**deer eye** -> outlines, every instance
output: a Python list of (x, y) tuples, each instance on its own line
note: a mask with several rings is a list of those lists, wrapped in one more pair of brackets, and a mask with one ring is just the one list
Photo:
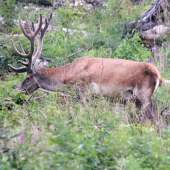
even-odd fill
[(27, 77), (26, 76), (26, 80), (29, 80), (31, 78)]

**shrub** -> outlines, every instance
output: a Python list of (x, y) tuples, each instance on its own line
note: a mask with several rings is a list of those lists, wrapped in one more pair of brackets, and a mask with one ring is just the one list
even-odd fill
[(5, 24), (0, 25), (0, 29), (4, 32), (7, 33), (5, 32), (9, 33), (11, 30), (11, 29), (14, 25), (14, 19), (16, 19), (18, 14), (18, 9), (16, 5), (15, 4), (15, 0), (1, 0), (0, 2), (3, 4), (0, 7), (0, 16), (2, 16), (5, 22)]
[(52, 6), (53, 1), (51, 0), (15, 0), (18, 2), (30, 3), (34, 3), (38, 5), (51, 6)]
[(138, 61), (142, 61), (146, 62), (151, 55), (151, 52), (145, 47), (143, 46), (145, 45), (140, 44), (140, 37), (139, 39), (138, 34), (136, 34), (132, 37), (134, 38), (126, 39), (122, 40), (122, 42), (115, 51), (113, 58), (120, 58), (130, 60)]

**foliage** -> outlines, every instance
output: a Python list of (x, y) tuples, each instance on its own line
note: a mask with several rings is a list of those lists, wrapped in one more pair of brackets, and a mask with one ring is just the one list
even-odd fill
[[(8, 71), (8, 64), (14, 63), (12, 64), (15, 66), (21, 66), (17, 64), (17, 60), (21, 59), (20, 57), (15, 54), (9, 39), (6, 35), (2, 33), (0, 37), (1, 44), (0, 49), (0, 56), (3, 56), (0, 59), (0, 76), (5, 75), (5, 72)], [(25, 47), (26, 45), (28, 49), (24, 50), (28, 53), (29, 45), (28, 41), (24, 38), (22, 36), (21, 41), (25, 41)], [(14, 40), (14, 42), (19, 38), (15, 37)], [(16, 47), (18, 47), (18, 43), (16, 43)]]
[(5, 23), (6, 24), (0, 25), (0, 30), (3, 30), (3, 32), (8, 33), (12, 30), (11, 29), (14, 25), (14, 19), (17, 19), (18, 12), (18, 8), (15, 4), (15, 0), (1, 0), (0, 2), (2, 5), (0, 7), (0, 16), (2, 16), (5, 22)]
[(10, 129), (13, 127), (10, 126), (6, 127), (0, 128), (0, 169), (20, 169), (19, 167), (22, 165), (19, 165), (17, 160), (18, 160), (18, 153), (16, 152), (12, 149), (7, 147), (7, 143), (14, 138), (18, 136), (19, 135), (14, 135), (10, 133)]
[(17, 81), (13, 81), (6, 79), (8, 80), (2, 81), (2, 83), (0, 85), (0, 115), (2, 116), (8, 112), (9, 111), (14, 109), (17, 103), (17, 105), (23, 105), (24, 101), (29, 98), (27, 97), (29, 96), (24, 95), (22, 92), (17, 89), (14, 89), (16, 84), (17, 84)]
[[(51, 157), (54, 161), (50, 164), (49, 162), (51, 168), (56, 169), (122, 169), (136, 169), (134, 168), (141, 169), (145, 168), (158, 169), (166, 169), (170, 167), (168, 153), (161, 143), (164, 143), (164, 146), (169, 144), (169, 140), (160, 139), (155, 133), (153, 128), (147, 129), (145, 127), (137, 126), (119, 126), (119, 123), (114, 121), (109, 123), (107, 119), (107, 122), (100, 123), (101, 129), (97, 123), (98, 130), (92, 127), (90, 130), (87, 126), (83, 126), (82, 129), (72, 128), (72, 131), (68, 130), (71, 127), (63, 127), (63, 125), (55, 124), (58, 131), (51, 132), (49, 138), (50, 144), (57, 146), (49, 150), (50, 154), (47, 158)], [(73, 126), (72, 120), (71, 122), (72, 126)], [(117, 125), (119, 127), (117, 130)]]
[[(28, 118), (20, 115), (20, 123), (26, 118), (27, 121), (25, 122), (38, 122), (38, 128), (41, 128), (44, 132), (40, 139), (35, 141), (33, 135), (38, 136), (37, 132), (30, 137), (23, 132), (24, 129), (31, 134), (31, 129), (35, 130), (36, 126), (33, 124), (30, 130), (30, 125), (25, 126), (18, 125), (20, 132), (24, 133), (25, 138), (13, 150), (16, 154), (15, 165), (24, 169), (76, 169), (98, 169), (128, 169), (126, 170), (135, 169), (170, 169), (169, 158), (169, 151), (168, 149), (170, 142), (169, 138), (170, 136), (168, 128), (162, 129), (158, 129), (162, 132), (157, 133), (157, 129), (153, 126), (149, 125), (130, 124), (127, 118), (128, 114), (126, 111), (116, 111), (112, 104), (103, 98), (97, 99), (91, 99), (86, 105), (76, 102), (71, 98), (63, 99), (55, 93), (53, 93), (44, 100), (37, 102), (32, 102), (29, 104), (24, 104), (22, 108), (15, 108), (15, 113), (14, 117), (19, 116), (17, 112), (21, 112), (24, 116), (28, 110), (31, 117)], [(13, 167), (5, 157), (3, 160), (2, 168)], [(51, 125), (47, 125), (44, 118), (38, 113), (39, 109), (49, 121)], [(65, 103), (63, 108), (63, 102)]]
[[(135, 60), (146, 61), (146, 59), (150, 54), (146, 48), (141, 46), (138, 41), (140, 41), (137, 35), (130, 40), (121, 40), (124, 24), (129, 20), (135, 19), (138, 15), (136, 13), (137, 9), (134, 5), (131, 10), (126, 10), (126, 5), (132, 5), (130, 1), (123, 2), (114, 0), (109, 0), (102, 3), (105, 5), (92, 9), (86, 7), (80, 6), (76, 8), (70, 8), (69, 6), (65, 6), (56, 10), (56, 15), (54, 15), (51, 24), (57, 26), (57, 30), (53, 32), (50, 32), (45, 35), (42, 56), (53, 59), (51, 66), (58, 66), (63, 65), (72, 61), (76, 58), (83, 56), (101, 57), (110, 58), (121, 58)], [(19, 66), (15, 61), (22, 58), (15, 55), (8, 38), (4, 38), (3, 34), (0, 38), (5, 47), (0, 46), (0, 55), (1, 55), (6, 57), (1, 59), (1, 66), (0, 64), (2, 75), (4, 71), (8, 70), (7, 63), (15, 63), (14, 66)], [(49, 13), (53, 12), (51, 8), (46, 9), (42, 8), (38, 11), (26, 9), (24, 11), (21, 6), (18, 6), (20, 17), (23, 21), (26, 15), (29, 21), (35, 21), (38, 17), (40, 13), (48, 17)], [(22, 44), (24, 49), (28, 52), (29, 48), (29, 41), (22, 36), (20, 37), (9, 37), (15, 40), (13, 42), (20, 40)], [(81, 51), (81, 53), (72, 57), (66, 58), (71, 54), (76, 53), (74, 52)], [(22, 32), (12, 28), (13, 33), (20, 33)], [(69, 29), (68, 32), (63, 31), (63, 29)], [(70, 29), (71, 31), (76, 31), (75, 33), (69, 33)], [(134, 16), (132, 10), (136, 12)], [(29, 8), (33, 8), (31, 5)]]
[[(132, 102), (127, 103), (127, 107), (122, 106), (103, 97), (91, 96), (86, 95), (87, 101), (81, 102), (77, 102), (77, 95), (74, 90), (65, 91), (72, 97), (61, 97), (59, 93), (50, 93), (50, 95), (44, 95), (41, 91), (36, 91), (32, 96), (27, 96), (17, 89), (15, 89), (15, 85), (22, 82), (26, 74), (17, 74), (7, 73), (9, 63), (16, 67), (21, 67), (16, 61), (21, 58), (15, 55), (10, 43), (9, 39), (13, 39), (18, 49), (17, 41), (20, 40), (27, 54), (30, 48), (29, 41), (23, 36), (13, 36), (14, 33), (21, 33), (17, 27), (13, 27), (10, 35), (0, 34), (0, 39), (2, 46), (0, 46), (0, 56), (6, 56), (0, 59), (1, 74), (0, 81), (0, 124), (2, 129), (0, 129), (0, 169), (27, 169), (44, 170), (48, 169), (77, 170), (97, 170), (124, 169), (128, 170), (141, 169), (170, 169), (169, 145), (170, 141), (169, 125), (162, 128), (155, 128), (148, 120), (143, 124), (139, 124), (139, 114)], [(169, 75), (169, 50), (164, 44), (155, 52), (151, 53), (149, 49), (141, 45), (139, 37), (136, 33), (133, 38), (121, 40), (124, 24), (131, 20), (136, 20), (145, 8), (142, 4), (133, 6), (130, 0), (119, 1), (113, 0), (104, 0), (103, 5), (92, 9), (80, 5), (76, 8), (72, 8), (65, 6), (56, 10), (51, 8), (46, 9), (42, 8), (38, 11), (30, 10), (24, 10), (19, 7), (20, 17), (22, 20), (26, 14), (28, 19), (35, 21), (40, 13), (48, 17), (50, 12), (55, 13), (51, 24), (57, 26), (57, 30), (47, 32), (44, 38), (44, 42), (42, 56), (53, 60), (50, 67), (60, 66), (68, 63), (79, 57), (84, 56), (114, 58), (122, 58), (132, 60), (147, 62), (148, 57), (152, 54), (154, 61), (153, 63), (158, 65), (164, 78), (168, 79)], [(159, 111), (170, 105), (169, 86), (163, 86), (153, 95), (153, 101), (157, 106)], [(79, 31), (72, 33), (63, 30), (65, 27), (69, 29)], [(71, 57), (66, 57), (77, 51), (81, 51), (81, 53)], [(6, 127), (10, 125), (14, 126), (9, 129)], [(155, 57), (158, 52), (160, 57)], [(80, 32), (84, 30), (87, 34)], [(146, 4), (151, 2), (144, 1)]]
[(52, 0), (15, 0), (18, 2), (30, 3), (34, 3), (38, 5), (40, 5), (51, 6), (53, 2)]
[(138, 61), (145, 61), (145, 62), (147, 61), (149, 56), (151, 56), (151, 54), (150, 50), (149, 50), (142, 45), (140, 43), (140, 37), (139, 39), (138, 34), (135, 34), (132, 38), (128, 39), (124, 39), (117, 49), (116, 50), (113, 58), (119, 58), (131, 60)]

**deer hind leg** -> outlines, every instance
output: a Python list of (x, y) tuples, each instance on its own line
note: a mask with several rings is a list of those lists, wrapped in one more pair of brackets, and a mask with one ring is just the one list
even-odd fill
[(153, 104), (151, 97), (153, 92), (153, 88), (151, 88), (145, 89), (147, 88), (140, 90), (139, 94), (137, 96), (138, 99), (141, 103), (141, 112), (142, 116), (141, 119), (141, 123), (145, 123), (144, 122), (147, 118), (151, 120), (153, 124), (155, 124), (156, 126), (158, 119), (158, 113)]

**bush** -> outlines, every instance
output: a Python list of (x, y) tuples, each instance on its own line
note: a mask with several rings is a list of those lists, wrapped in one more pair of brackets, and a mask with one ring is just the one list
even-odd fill
[(18, 2), (30, 3), (34, 3), (38, 5), (51, 6), (52, 6), (53, 2), (52, 0), (15, 0)]
[(8, 34), (11, 30), (11, 29), (14, 25), (14, 19), (17, 19), (18, 13), (18, 9), (16, 5), (15, 4), (15, 0), (1, 0), (0, 2), (3, 4), (0, 7), (0, 16), (2, 16), (5, 22), (5, 24), (0, 25), (0, 30), (1, 30), (6, 33), (7, 32)]
[(143, 44), (140, 44), (140, 39), (138, 35), (139, 34), (135, 34), (132, 39), (126, 39), (122, 40), (122, 42), (115, 51), (114, 56), (111, 58), (120, 58), (130, 60), (136, 61), (140, 61), (147, 62), (148, 59), (151, 55), (150, 49), (149, 51), (146, 47), (145, 48)]

